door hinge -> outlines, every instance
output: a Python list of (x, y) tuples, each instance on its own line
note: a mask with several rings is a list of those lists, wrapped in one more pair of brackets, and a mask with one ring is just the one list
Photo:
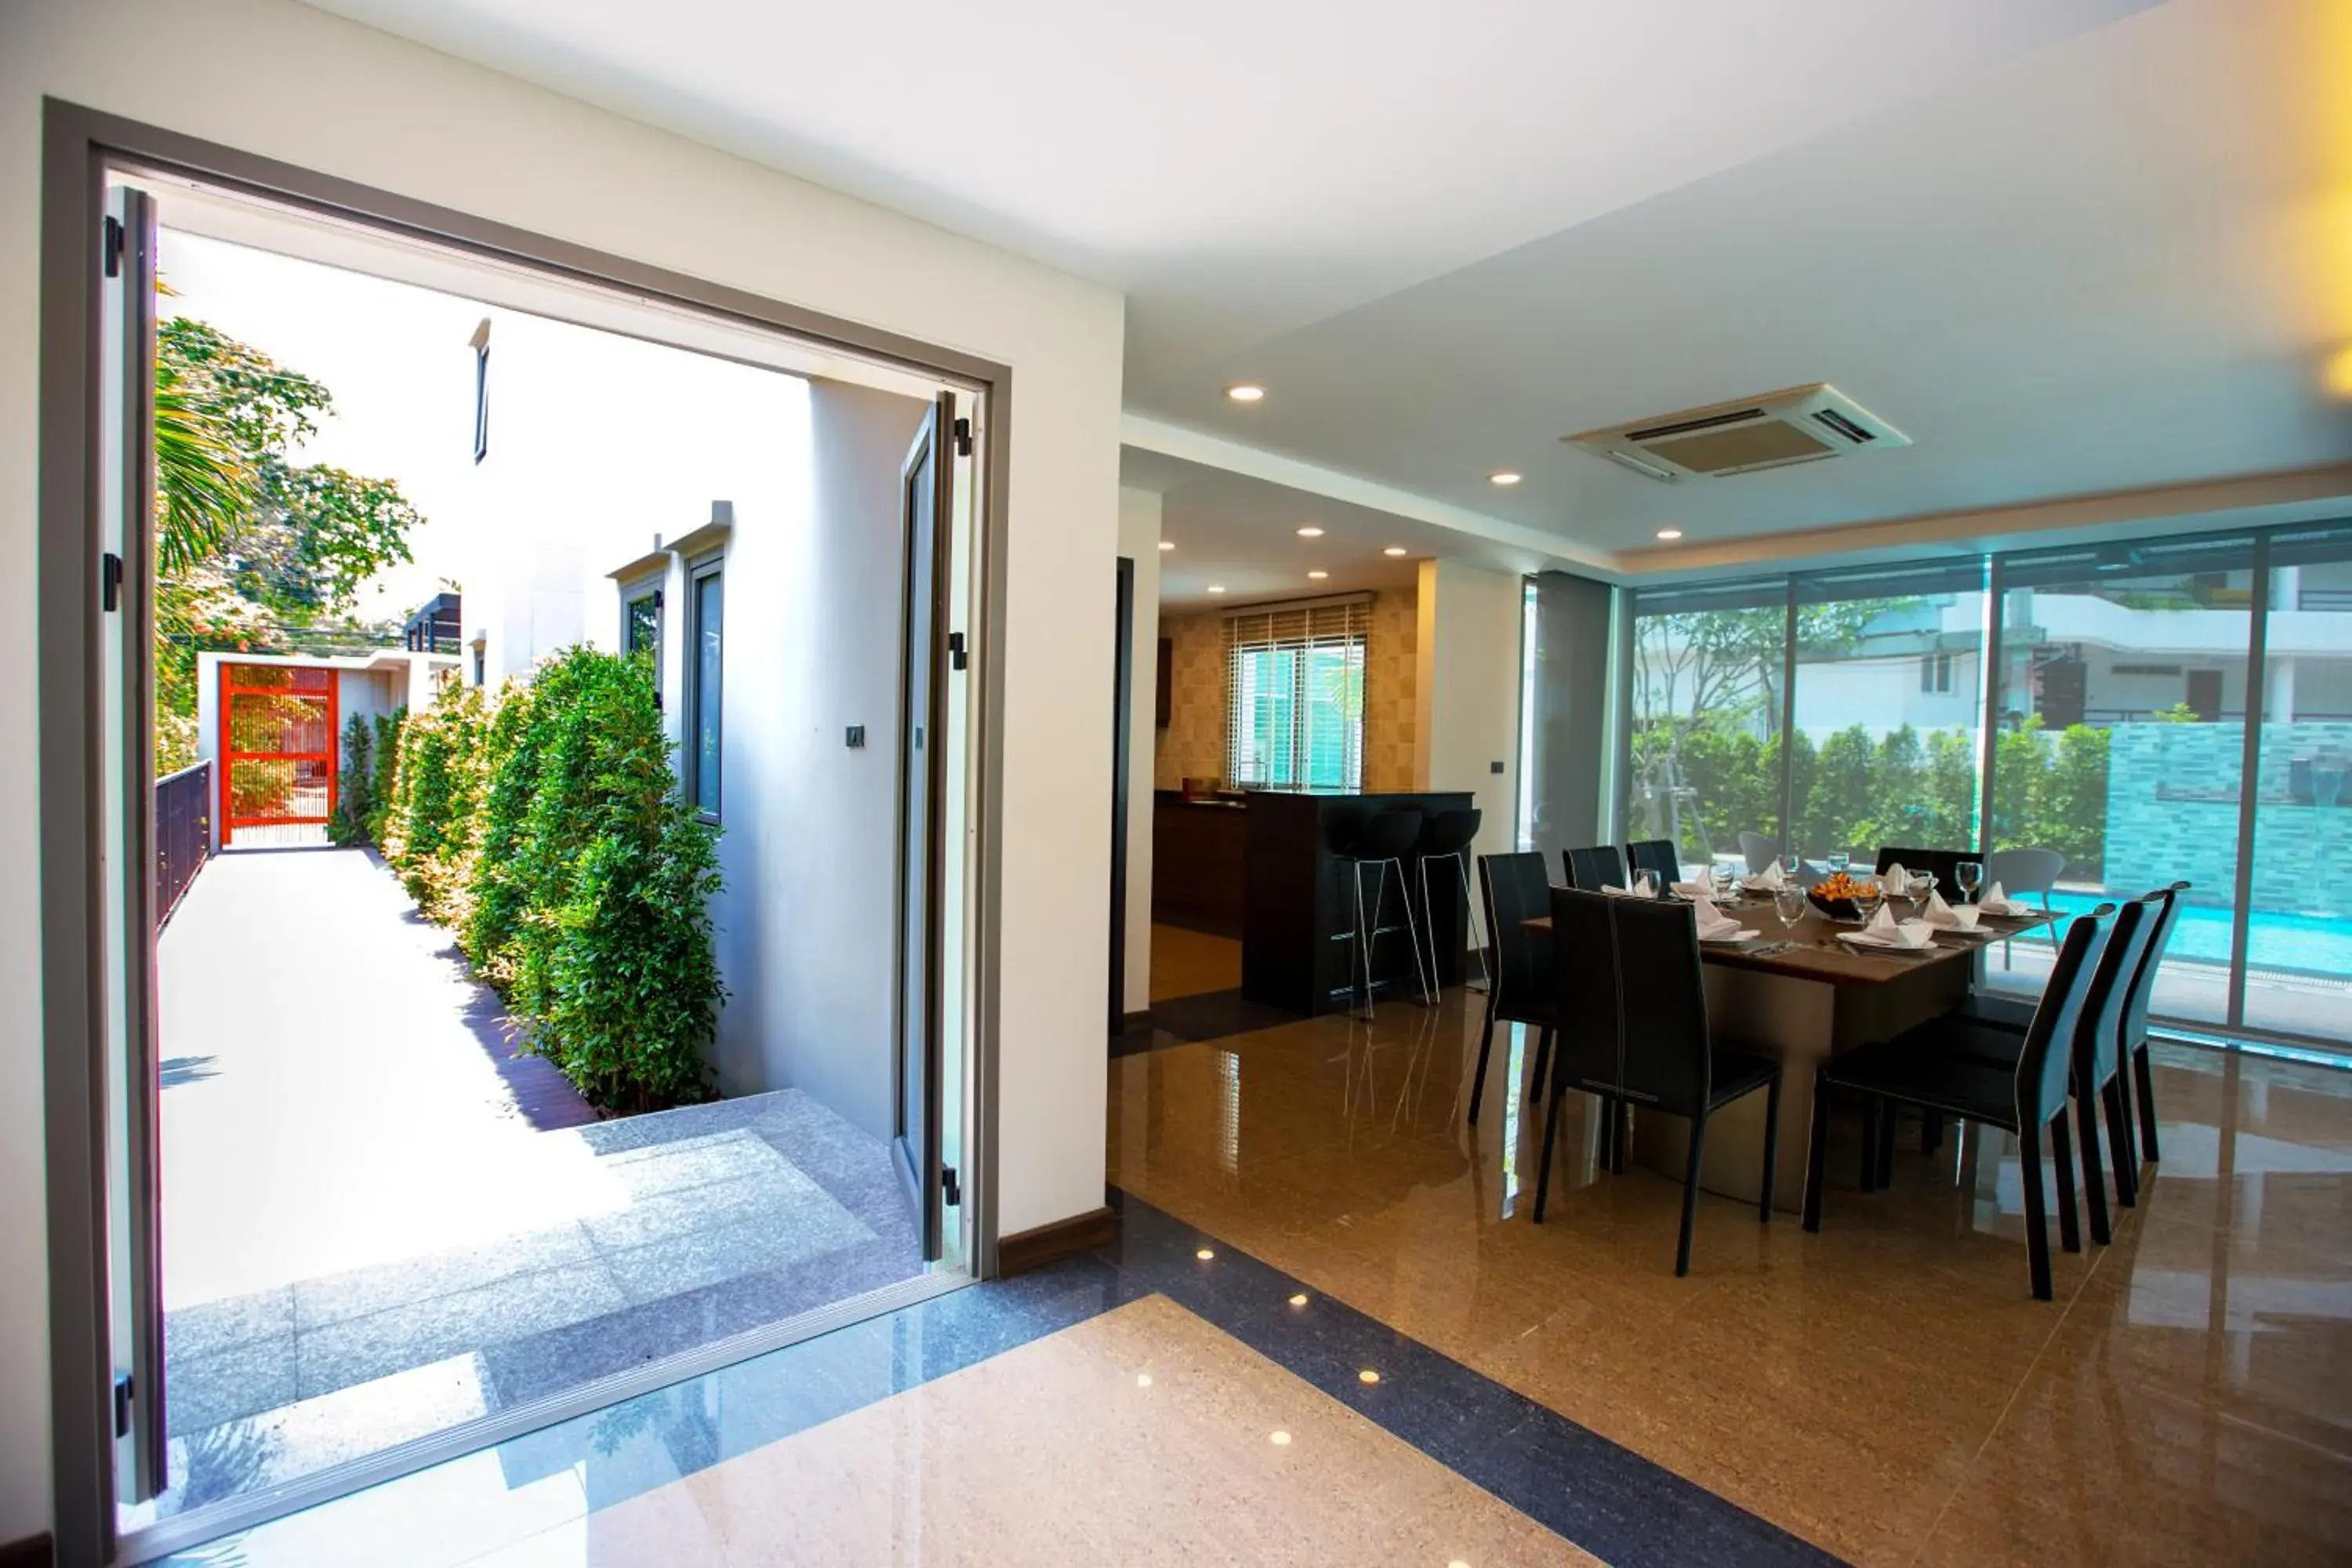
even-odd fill
[(126, 241), (125, 228), (120, 219), (109, 214), (104, 219), (102, 239), (102, 263), (104, 277), (114, 278), (120, 274), (121, 259)]
[(664, 606), (664, 591), (656, 588), (652, 596), (654, 607), (658, 610)]
[(121, 556), (109, 551), (101, 558), (101, 612), (111, 613), (118, 610), (124, 569)]
[(951, 669), (961, 670), (967, 668), (968, 659), (964, 636), (961, 632), (950, 632), (948, 637), (948, 649)]
[(121, 1373), (114, 1380), (112, 1394), (114, 1436), (119, 1438), (130, 1436), (131, 1404), (136, 1388), (131, 1374)]
[(959, 417), (953, 421), (953, 437), (957, 456), (971, 457), (972, 449), (972, 431), (970, 418)]
[(941, 1172), (941, 1186), (943, 1200), (948, 1205), (960, 1205), (961, 1201), (958, 1173), (955, 1168), (943, 1166)]

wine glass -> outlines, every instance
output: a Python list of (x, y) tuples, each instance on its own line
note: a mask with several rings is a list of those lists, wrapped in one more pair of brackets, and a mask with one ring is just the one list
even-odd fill
[(1978, 889), (1982, 883), (1984, 868), (1981, 863), (1974, 860), (1964, 860), (1958, 863), (1955, 869), (1955, 878), (1966, 901), (1974, 902)]
[(1886, 891), (1878, 878), (1866, 876), (1856, 879), (1853, 900), (1856, 909), (1865, 924), (1874, 915)]
[(1785, 884), (1774, 889), (1773, 896), (1776, 915), (1784, 930), (1792, 931), (1803, 921), (1808, 906), (1806, 895), (1801, 887)]
[(1716, 900), (1718, 904), (1731, 901), (1737, 884), (1737, 880), (1731, 869), (1726, 866), (1717, 865), (1710, 868), (1709, 879)]
[(1827, 864), (1832, 875), (1845, 873), (1851, 866), (1851, 854), (1844, 851), (1836, 851), (1827, 855)]
[(1657, 894), (1656, 879), (1653, 871), (1643, 869), (1634, 873), (1631, 884), (1631, 890), (1637, 896), (1646, 899), (1654, 899)]
[(1906, 880), (1906, 895), (1914, 905), (1924, 905), (1934, 887), (1935, 879), (1932, 873), (1922, 871), (1909, 871)]
[(1785, 880), (1795, 882), (1801, 881), (1804, 874), (1804, 863), (1801, 857), (1791, 851), (1780, 857), (1779, 863)]

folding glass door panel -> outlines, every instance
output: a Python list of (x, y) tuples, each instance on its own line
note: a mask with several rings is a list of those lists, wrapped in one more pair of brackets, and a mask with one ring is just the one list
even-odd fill
[(1716, 863), (1757, 868), (1782, 848), (1785, 798), (1783, 762), (1789, 646), (1787, 579), (1644, 589), (1633, 595), (1625, 824), (1629, 838), (1671, 838), (1681, 864)]
[(2250, 1027), (2352, 1045), (2352, 1007), (2346, 979), (2352, 976), (2352, 523), (2339, 522), (2277, 532), (2268, 539), (2261, 724), (2242, 987), (2242, 1022)]
[(1898, 567), (1879, 566), (1799, 578), (1795, 588), (1797, 638), (1790, 750), (1794, 785), (1793, 848), (1817, 867), (1842, 851), (1867, 868), (1884, 845), (1969, 851), (1978, 847), (1977, 807), (1986, 567), (1981, 556)]
[[(2230, 1022), (2255, 542), (2246, 536), (2175, 540), (2016, 555), (2003, 558), (1987, 872), (2005, 888), (2067, 913), (2187, 879), (2192, 885), (2158, 978), (2153, 1009), (2165, 1016), (2219, 1025)], [(1987, 968), (1991, 984), (2037, 990), (2047, 969), (2047, 952), (2012, 942)]]

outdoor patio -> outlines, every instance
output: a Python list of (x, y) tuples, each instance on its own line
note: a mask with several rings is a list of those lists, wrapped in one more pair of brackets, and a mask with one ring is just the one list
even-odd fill
[(794, 1089), (601, 1123), (547, 1062), (511, 1056), (497, 996), (473, 980), (444, 931), (420, 919), (393, 878), (366, 850), (236, 850), (207, 864), (161, 941), (166, 1381), (174, 1482), (163, 1512), (268, 1485), (665, 1354), (917, 1274), (919, 1239), (887, 1145)]

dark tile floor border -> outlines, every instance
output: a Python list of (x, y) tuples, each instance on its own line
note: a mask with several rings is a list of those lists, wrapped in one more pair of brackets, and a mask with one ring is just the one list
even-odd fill
[(1306, 1016), (1248, 999), (1236, 988), (1158, 1001), (1150, 1007), (1150, 1023), (1113, 1036), (1110, 1053), (1114, 1058), (1233, 1037), (1303, 1021)]
[[(709, 1374), (756, 1384), (760, 1397), (719, 1401), (729, 1412), (723, 1432), (703, 1414), (704, 1402), (664, 1389), (499, 1446), (510, 1486), (568, 1466), (585, 1447), (609, 1457), (590, 1470), (591, 1506), (599, 1509), (793, 1435), (1151, 1295), (1160, 1293), (1614, 1568), (1725, 1568), (1841, 1562), (1767, 1521), (1116, 1187), (1107, 1196), (1122, 1221), (1116, 1242), (1020, 1277), (952, 1292)], [(614, 1432), (656, 1431), (670, 1464), (630, 1463), (614, 1451)], [(1364, 1367), (1381, 1371), (1377, 1385), (1360, 1381)]]

